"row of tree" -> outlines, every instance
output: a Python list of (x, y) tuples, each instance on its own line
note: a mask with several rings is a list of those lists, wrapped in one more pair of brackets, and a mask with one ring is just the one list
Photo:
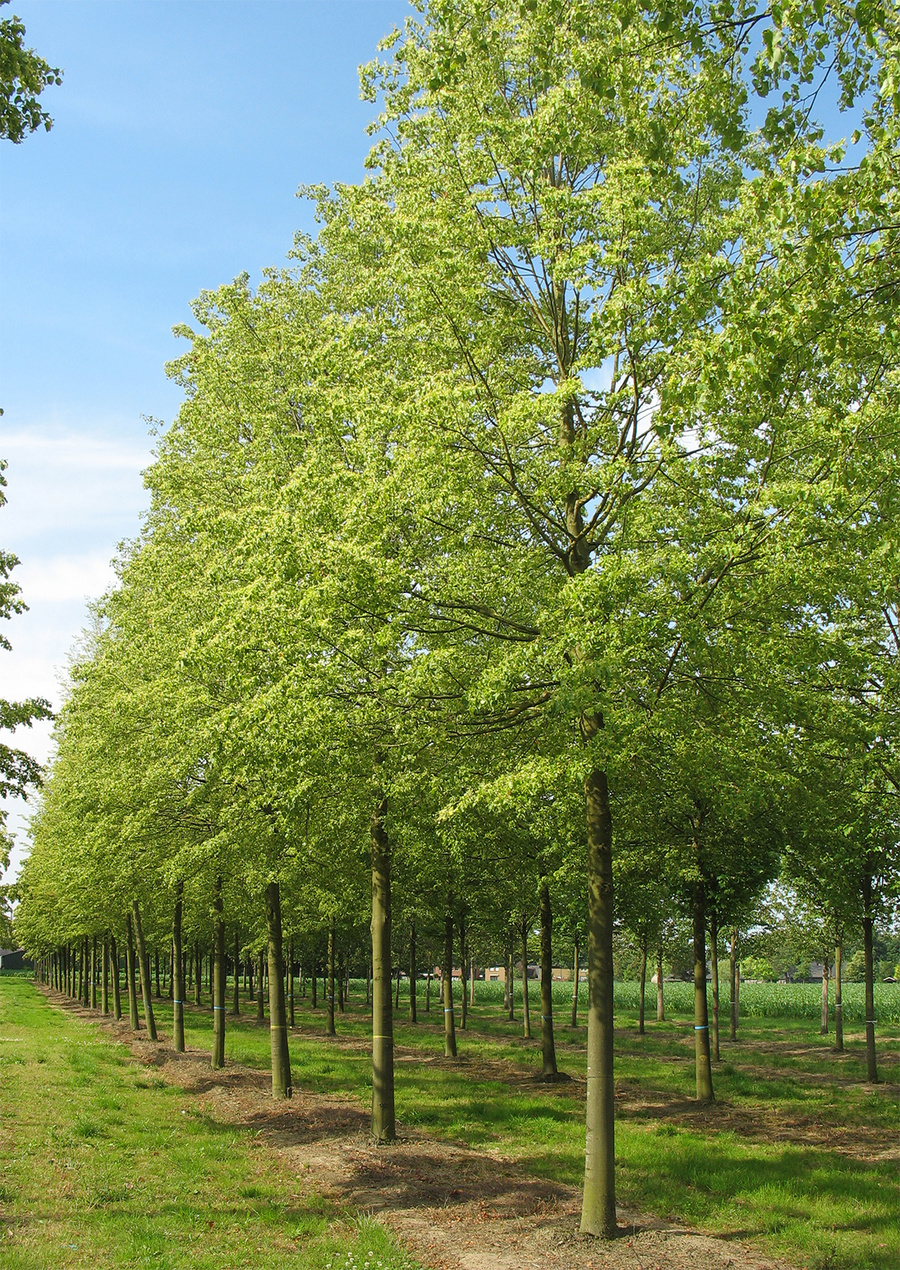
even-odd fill
[[(542, 927), (550, 956), (554, 905), (583, 936), (588, 971), (585, 1232), (614, 1234), (613, 931), (617, 917), (652, 944), (677, 892), (692, 918), (698, 1096), (713, 1097), (706, 984), (707, 936), (741, 924), (778, 865), (840, 934), (858, 922), (867, 951), (867, 1028), (873, 1065), (872, 924), (896, 881), (898, 764), (898, 122), (900, 32), (894, 9), (832, 0), (790, 0), (764, 8), (743, 0), (431, 0), (363, 74), (363, 91), (382, 109), (367, 182), (313, 191), (321, 231), (296, 240), (289, 269), (270, 271), (255, 294), (244, 277), (196, 301), (188, 351), (171, 368), (186, 397), (147, 474), (152, 506), (78, 655), (20, 892), (17, 926), (31, 949), (48, 953), (85, 935), (140, 934), (139, 912), (166, 907), (178, 947), (182, 903), (215, 943), (216, 1064), (224, 1060), (226, 926), (267, 932), (275, 1073), (287, 1064), (281, 907), (287, 893), (296, 934), (371, 918), (374, 1136), (394, 1138), (391, 921), (399, 904), (407, 922), (443, 920), (445, 967), (464, 928)], [(856, 135), (850, 144), (824, 139), (829, 112)], [(447, 995), (448, 1052), (455, 1046), (453, 1002)]]

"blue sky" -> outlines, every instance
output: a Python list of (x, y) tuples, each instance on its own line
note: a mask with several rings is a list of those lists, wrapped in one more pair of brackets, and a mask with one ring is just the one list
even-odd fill
[[(373, 107), (359, 100), (357, 66), (375, 56), (377, 41), (412, 12), (405, 0), (15, 0), (0, 16), (18, 15), (26, 25), (26, 44), (64, 72), (64, 84), (43, 94), (55, 126), (15, 146), (3, 141), (0, 166), (0, 457), (7, 458), (7, 506), (0, 511), (0, 544), (22, 560), (15, 572), (30, 611), (6, 624), (14, 652), (0, 654), (0, 695), (11, 699), (40, 694), (59, 702), (58, 676), (85, 620), (85, 597), (101, 594), (111, 577), (109, 562), (119, 541), (135, 534), (145, 499), (140, 473), (151, 455), (144, 415), (170, 421), (178, 409), (179, 392), (165, 377), (164, 364), (179, 352), (170, 327), (190, 319), (189, 300), (246, 270), (255, 282), (263, 268), (283, 262), (296, 229), (314, 230), (308, 207), (295, 196), (300, 184), (361, 180)], [(49, 729), (38, 727), (16, 739), (43, 760), (49, 752)]]

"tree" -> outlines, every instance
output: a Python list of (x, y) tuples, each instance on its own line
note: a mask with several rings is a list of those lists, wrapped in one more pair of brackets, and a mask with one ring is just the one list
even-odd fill
[[(48, 113), (42, 109), (38, 99), (46, 86), (62, 84), (62, 72), (57, 68), (53, 68), (31, 49), (25, 49), (23, 42), (26, 27), (17, 16), (0, 20), (0, 137), (18, 143), (42, 125), (49, 132), (53, 122)], [(0, 0), (0, 4), (7, 4), (10, 0)]]

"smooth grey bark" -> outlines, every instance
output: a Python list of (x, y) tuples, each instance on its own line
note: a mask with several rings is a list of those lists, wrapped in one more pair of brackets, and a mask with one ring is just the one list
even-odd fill
[(175, 1052), (185, 1052), (184, 1019), (185, 989), (182, 935), (183, 897), (183, 881), (179, 879), (176, 883), (172, 933), (173, 1015), (173, 1041)]
[(294, 943), (292, 938), (289, 945), (288, 982), (288, 1025), (292, 1030), (295, 1026), (295, 974)]
[(129, 1020), (131, 1028), (138, 1031), (140, 1025), (137, 996), (135, 956), (132, 919), (131, 914), (126, 913), (126, 973), (129, 1004)]
[(663, 960), (662, 945), (657, 946), (657, 1021), (665, 1021), (664, 983)]
[(842, 936), (839, 932), (835, 944), (835, 956), (834, 960), (835, 974), (835, 1052), (843, 1052), (842, 983), (842, 959), (843, 953)]
[(413, 920), (410, 926), (410, 947), (409, 958), (410, 992), (409, 1019), (411, 1023), (417, 1023), (417, 991), (416, 926)]
[(865, 1020), (867, 1079), (869, 1083), (879, 1083), (876, 1055), (875, 1040), (874, 975), (873, 938), (873, 884), (872, 873), (868, 869), (863, 873), (861, 891), (863, 903), (863, 936), (864, 958), (865, 1000)]
[(737, 951), (738, 933), (736, 927), (732, 927), (729, 955), (730, 983), (730, 1041), (737, 1041), (738, 1020), (737, 979), (738, 972)]
[(525, 1039), (532, 1039), (530, 1017), (529, 983), (528, 976), (528, 947), (527, 943), (528, 931), (528, 918), (523, 918), (521, 923), (520, 932), (522, 956), (523, 1015), (523, 1035)]
[(335, 920), (333, 916), (329, 924), (327, 940), (327, 977), (326, 1000), (326, 1025), (325, 1034), (332, 1037), (336, 1035), (335, 1020)]
[(696, 1080), (696, 1097), (699, 1102), (706, 1103), (714, 1101), (711, 1067), (709, 1023), (706, 972), (706, 922), (705, 885), (701, 878), (693, 884), (693, 951), (694, 973), (694, 1025)]
[(274, 1100), (290, 1099), (292, 1095), (292, 1086), (285, 1003), (282, 921), (279, 886), (277, 882), (271, 882), (267, 885), (265, 895), (268, 944), (268, 973), (272, 1093)]
[[(588, 1003), (585, 1179), (580, 1230), (585, 1233), (610, 1239), (616, 1236), (615, 1167), (613, 988), (613, 925), (612, 820), (606, 772), (594, 767), (585, 778), (588, 863)], [(589, 716), (582, 720), (582, 733), (587, 741), (603, 726), (601, 717)]]
[(823, 960), (823, 972), (821, 998), (821, 1008), (820, 1035), (828, 1035), (829, 1013), (829, 971), (828, 958), (826, 953)]
[(639, 992), (639, 1035), (645, 1034), (645, 1011), (646, 977), (648, 954), (648, 937), (645, 933), (640, 943), (641, 961)]
[(264, 995), (265, 959), (265, 950), (261, 948), (258, 953), (257, 959), (256, 990), (256, 1021), (259, 1023), (265, 1023)]
[(576, 935), (574, 940), (573, 961), (573, 987), (571, 1017), (571, 1025), (574, 1029), (577, 1025), (578, 1004), (580, 971), (579, 958), (579, 941)]
[(718, 960), (718, 931), (717, 916), (714, 910), (710, 919), (710, 958), (712, 982), (713, 1006), (712, 1045), (712, 1058), (716, 1061), (720, 1061), (720, 1036), (719, 1032), (720, 1016), (719, 1010), (720, 1006)]
[(107, 938), (103, 937), (101, 948), (101, 1011), (104, 1016), (109, 1015), (109, 974), (110, 970), (109, 957), (109, 947)]
[(558, 1071), (555, 1048), (552, 1002), (552, 909), (549, 891), (549, 885), (546, 879), (542, 877), (540, 891), (541, 982), (540, 988), (541, 1004), (542, 1079), (553, 1080), (558, 1076)]
[(460, 1009), (460, 1030), (466, 1030), (467, 1024), (467, 979), (469, 950), (468, 949), (467, 927), (464, 916), (459, 923), (460, 945), (461, 990)]
[(212, 964), (213, 986), (213, 1041), (211, 1055), (211, 1067), (217, 1070), (225, 1067), (225, 1058), (226, 1010), (225, 1006), (226, 988), (226, 949), (224, 911), (222, 891), (222, 880), (220, 876), (215, 882), (213, 900), (214, 936)]
[(370, 846), (372, 901), (371, 931), (372, 1001), (372, 1135), (376, 1142), (390, 1142), (396, 1139), (394, 1071), (393, 1016), (391, 1004), (391, 932), (392, 928), (391, 881), (392, 849), (386, 826), (387, 799), (382, 795), (374, 807), (370, 822)]
[(233, 962), (234, 976), (232, 1002), (232, 1014), (236, 1016), (240, 1015), (240, 927), (236, 925), (234, 930), (233, 951)]
[(448, 910), (445, 917), (445, 930), (442, 975), (442, 994), (444, 1014), (445, 1057), (457, 1058), (452, 976), (453, 964), (453, 918), (448, 905)]
[(506, 1002), (509, 1020), (514, 1022), (514, 994), (515, 990), (513, 934), (510, 931), (510, 941), (507, 950), (507, 972), (506, 977), (507, 985)]
[(114, 1016), (116, 1020), (121, 1019), (122, 1015), (119, 973), (119, 959), (116, 938), (110, 935), (110, 953)]
[(90, 959), (90, 1006), (93, 1010), (97, 1010), (97, 939), (94, 935), (91, 940)]
[(140, 967), (141, 989), (148, 1035), (153, 1042), (158, 1040), (157, 1032), (153, 1010), (151, 987), (149, 958), (143, 931), (139, 903), (135, 897), (132, 904), (138, 958)]

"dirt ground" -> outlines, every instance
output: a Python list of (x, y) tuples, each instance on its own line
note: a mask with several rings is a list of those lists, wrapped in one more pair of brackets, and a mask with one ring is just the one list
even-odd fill
[[(417, 1129), (402, 1130), (397, 1144), (375, 1147), (369, 1136), (369, 1112), (358, 1101), (295, 1089), (289, 1104), (272, 1103), (268, 1073), (229, 1062), (224, 1071), (212, 1073), (206, 1051), (174, 1052), (167, 1043), (136, 1039), (125, 1022), (103, 1021), (52, 991), (49, 999), (91, 1020), (129, 1047), (137, 1060), (153, 1067), (159, 1076), (197, 1098), (198, 1109), (223, 1122), (248, 1128), (264, 1140), (298, 1178), (298, 1187), (376, 1217), (391, 1228), (405, 1247), (430, 1270), (788, 1270), (786, 1263), (766, 1258), (740, 1242), (714, 1238), (619, 1207), (620, 1236), (610, 1244), (579, 1235), (580, 1192), (570, 1186), (521, 1176), (514, 1161), (492, 1150), (475, 1151), (436, 1139)], [(825, 1131), (814, 1123), (774, 1124), (747, 1114), (715, 1109), (717, 1126), (751, 1136), (791, 1138), (809, 1145), (826, 1142)], [(640, 1110), (699, 1124), (710, 1114), (689, 1103), (648, 1101), (646, 1093), (623, 1086), (616, 1094), (626, 1115)], [(837, 1143), (831, 1130), (827, 1145), (870, 1157), (876, 1145), (867, 1134), (848, 1133)], [(501, 1064), (490, 1064), (490, 1076), (517, 1082), (524, 1079)]]

